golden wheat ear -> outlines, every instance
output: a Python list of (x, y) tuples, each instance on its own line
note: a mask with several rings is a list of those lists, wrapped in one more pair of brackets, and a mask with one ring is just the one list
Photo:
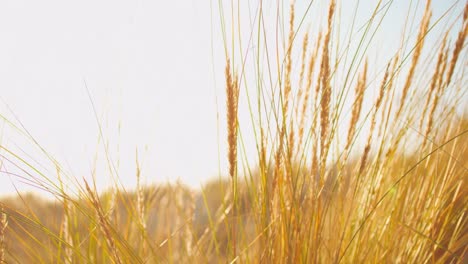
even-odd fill
[(237, 216), (237, 197), (238, 193), (237, 186), (237, 148), (238, 126), (238, 110), (239, 88), (238, 77), (236, 73), (234, 73), (234, 77), (231, 73), (231, 65), (229, 57), (226, 62), (225, 74), (226, 82), (226, 94), (227, 116), (227, 123), (228, 133), (227, 137), (228, 145), (228, 152), (229, 174), (231, 178), (233, 211), (232, 211), (234, 220), (231, 228), (232, 250), (233, 257), (237, 255), (237, 230), (236, 226)]
[(232, 77), (230, 65), (230, 61), (231, 60), (227, 59), (225, 71), (226, 85), (226, 92), (227, 100), (226, 98), (227, 110), (227, 119), (228, 135), (227, 139), (228, 143), (228, 151), (229, 173), (230, 177), (233, 178), (235, 177), (237, 166), (237, 142), (238, 108), (239, 89), (238, 82), (238, 78), (236, 74)]
[(416, 45), (413, 53), (412, 62), (410, 66), (409, 71), (405, 83), (403, 87), (400, 105), (396, 113), (395, 119), (399, 118), (404, 108), (406, 100), (409, 90), (412, 86), (412, 83), (416, 68), (418, 64), (421, 55), (429, 25), (432, 14), (430, 6), (431, 6), (431, 0), (427, 0), (424, 15), (420, 26)]

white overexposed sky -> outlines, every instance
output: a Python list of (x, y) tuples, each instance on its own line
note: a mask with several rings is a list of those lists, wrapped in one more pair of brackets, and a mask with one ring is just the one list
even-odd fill
[[(144, 181), (150, 183), (178, 179), (195, 188), (210, 179), (226, 172), (224, 100), (224, 49), (220, 26), (218, 2), (224, 3), (228, 21), (230, 1), (189, 0), (169, 1), (127, 0), (86, 0), (76, 1), (54, 0), (1, 0), (0, 7), (0, 113), (17, 125), (21, 124), (48, 153), (57, 159), (67, 174), (81, 181), (82, 177), (89, 179), (95, 167), (97, 186), (109, 186), (110, 180), (103, 144), (108, 145), (108, 155), (117, 169), (122, 183), (127, 186), (135, 185), (135, 154), (137, 148)], [(55, 170), (31, 140), (25, 140), (10, 124), (0, 121), (0, 143), (54, 178)], [(385, 31), (378, 35), (376, 45), (399, 44), (402, 26), (410, 1), (420, 14), (425, 1), (395, 0), (383, 25)], [(6, 194), (15, 191), (11, 183), (18, 179), (4, 172), (14, 171), (14, 165), (3, 160), (0, 176), (0, 193)], [(447, 0), (433, 0), (434, 17), (438, 17), (454, 3), (456, 7), (450, 14), (459, 16), (465, 1)], [(326, 1), (315, 1), (305, 23), (313, 25), (315, 16), (323, 20)], [(360, 1), (359, 18), (367, 19), (377, 1)], [(255, 17), (246, 10), (249, 6), (254, 13), (258, 1), (239, 1), (245, 4), (240, 17), (246, 21)], [(341, 11), (344, 19), (351, 16), (356, 1), (342, 1), (344, 5)], [(267, 11), (274, 15), (276, 1), (263, 1)], [(308, 1), (298, 1), (297, 14), (303, 14)], [(100, 141), (100, 132), (95, 113), (101, 126), (105, 142)], [(93, 165), (96, 152), (98, 166)], [(220, 138), (218, 142), (218, 120)], [(0, 154), (7, 156), (3, 149)]]

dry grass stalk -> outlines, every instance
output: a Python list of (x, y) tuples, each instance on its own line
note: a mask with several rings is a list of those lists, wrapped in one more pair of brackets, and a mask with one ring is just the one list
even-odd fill
[[(292, 87), (291, 81), (292, 65), (292, 50), (295, 32), (294, 29), (294, 20), (295, 16), (294, 11), (294, 1), (290, 5), (289, 30), (288, 43), (285, 61), (286, 65), (285, 71), (284, 92), (282, 97), (283, 103), (283, 125), (281, 135), (282, 138), (286, 132), (286, 123), (288, 119), (289, 104)], [(291, 119), (290, 126), (289, 135), (287, 141), (287, 156), (289, 160), (292, 155), (294, 148), (294, 142), (295, 136), (294, 125)]]
[(308, 43), (308, 33), (307, 31), (305, 35), (304, 35), (302, 47), (301, 67), (299, 79), (299, 89), (297, 97), (298, 98), (298, 102), (296, 112), (296, 116), (298, 113), (298, 107), (303, 95), (303, 84), (305, 71), (306, 67)]
[(367, 59), (365, 62), (363, 71), (360, 77), (359, 76), (358, 82), (355, 89), (355, 98), (352, 110), (352, 116), (351, 116), (349, 128), (348, 133), (347, 143), (345, 149), (345, 151), (347, 151), (353, 141), (354, 136), (356, 131), (355, 132), (356, 125), (359, 119), (361, 113), (365, 90), (366, 86), (367, 78)]
[(70, 205), (68, 199), (69, 199), (67, 195), (66, 194), (61, 176), (61, 171), (60, 166), (56, 165), (57, 176), (60, 184), (60, 188), (62, 196), (63, 208), (64, 212), (63, 213), (62, 227), (61, 227), (63, 238), (66, 243), (64, 251), (65, 251), (65, 257), (64, 261), (66, 264), (74, 262), (72, 261), (73, 253), (72, 255), (73, 241), (72, 236), (71, 236), (69, 227), (70, 221), (69, 216), (71, 215), (70, 210)]
[[(284, 84), (282, 93), (280, 97), (282, 115), (281, 118), (281, 127), (278, 120), (278, 127), (279, 131), (278, 144), (275, 154), (274, 173), (272, 191), (273, 197), (271, 198), (272, 216), (275, 219), (280, 216), (280, 212), (284, 213), (284, 204), (287, 204), (291, 197), (290, 193), (290, 173), (284, 170), (283, 165), (284, 163), (288, 169), (291, 167), (291, 159), (294, 147), (294, 139), (295, 139), (293, 122), (290, 119), (290, 130), (288, 135), (287, 130), (289, 106), (291, 87), (292, 57), (292, 50), (295, 33), (294, 28), (294, 21), (295, 15), (294, 6), (294, 2), (291, 2), (290, 6), (289, 27), (289, 31), (287, 47), (285, 58)], [(285, 226), (282, 226), (275, 232), (279, 234), (280, 240), (275, 242), (278, 247), (282, 249), (288, 249)], [(283, 255), (278, 255), (278, 259), (283, 259)], [(286, 146), (286, 158), (283, 153)], [(284, 255), (285, 250), (278, 250)], [(286, 198), (284, 195), (286, 190)]]
[(419, 130), (422, 131), (422, 127), (426, 116), (426, 113), (430, 104), (433, 95), (439, 81), (439, 78), (442, 78), (441, 70), (441, 66), (443, 62), (447, 35), (445, 35), (439, 52), (435, 70), (431, 80), (429, 91), (427, 98), (421, 117), (420, 125), (419, 126)]
[(118, 210), (115, 210), (117, 205), (118, 189), (114, 187), (112, 188), (111, 189), (111, 196), (109, 199), (109, 201), (107, 211), (107, 215), (109, 215), (114, 222), (115, 223), (119, 222), (118, 221)]
[(137, 186), (136, 193), (136, 207), (137, 211), (138, 223), (137, 221), (138, 226), (137, 230), (140, 235), (140, 242), (142, 245), (140, 248), (144, 257), (146, 257), (147, 253), (147, 246), (145, 240), (147, 229), (146, 216), (145, 197), (141, 183), (141, 167), (138, 154), (138, 149), (136, 149), (135, 157)]
[(385, 73), (380, 87), (380, 91), (377, 99), (375, 103), (375, 108), (372, 117), (371, 122), (371, 126), (366, 145), (364, 149), (363, 156), (362, 156), (360, 165), (359, 174), (362, 174), (364, 170), (368, 157), (370, 150), (373, 134), (375, 127), (376, 123), (376, 119), (377, 113), (379, 110), (383, 100), (388, 77), (390, 64), (388, 64)]
[[(275, 156), (275, 163), (274, 174), (272, 192), (273, 196), (272, 203), (273, 214), (273, 218), (276, 218), (278, 215), (278, 210), (279, 210), (278, 206), (279, 202), (278, 200), (279, 198), (277, 194), (277, 191), (282, 189), (283, 183), (283, 172), (281, 168), (282, 168), (282, 154), (283, 144), (284, 140), (280, 139), (284, 137), (283, 135), (280, 135), (280, 138), (279, 145), (276, 151)], [(283, 128), (282, 131), (284, 131)]]
[(73, 255), (72, 253), (73, 241), (72, 237), (70, 233), (70, 226), (69, 228), (70, 221), (69, 217), (70, 213), (70, 206), (66, 199), (64, 199), (63, 205), (64, 209), (63, 222), (62, 221), (63, 238), (64, 240), (68, 245), (65, 246), (65, 261), (63, 261), (67, 264), (70, 263), (73, 263), (73, 258), (72, 260)]
[(448, 86), (451, 82), (455, 67), (466, 38), (468, 33), (468, 1), (465, 5), (464, 13), (463, 18), (463, 26), (461, 30), (458, 35), (453, 52), (452, 57), (449, 68), (446, 78), (446, 85), (444, 86)]
[(105, 215), (100, 202), (98, 198), (95, 193), (91, 189), (89, 185), (85, 179), (85, 186), (89, 196), (91, 203), (95, 210), (99, 221), (99, 226), (106, 240), (108, 246), (111, 251), (113, 257), (113, 261), (118, 264), (122, 263), (121, 259), (118, 252), (114, 238), (112, 235), (111, 230), (110, 223)]
[[(312, 179), (315, 179), (315, 176), (318, 172), (318, 152), (319, 140), (318, 135), (314, 132), (316, 131), (318, 115), (315, 109), (318, 109), (320, 89), (320, 84), (322, 72), (322, 62), (321, 64), (319, 74), (315, 88), (314, 100), (312, 105), (314, 109), (314, 113), (312, 119), (312, 125), (311, 127), (313, 132), (312, 149), (312, 164), (311, 173)], [(309, 66), (313, 66), (317, 57), (318, 49), (319, 49), (322, 36), (322, 32), (320, 32), (316, 45), (316, 52), (313, 58), (314, 62), (309, 64)], [(309, 67), (308, 83), (311, 87), (312, 82), (313, 74), (313, 68)], [(324, 46), (329, 44), (324, 42)]]
[[(288, 146), (287, 150), (288, 150), (287, 156), (288, 158), (288, 162), (291, 163), (292, 161), (293, 154), (296, 147), (295, 141), (296, 137), (295, 132), (293, 120), (291, 120), (290, 124), (288, 142)], [(297, 147), (299, 148), (300, 146), (298, 145)]]
[(308, 107), (310, 106), (309, 101), (313, 79), (313, 75), (315, 67), (317, 55), (319, 49), (321, 38), (321, 33), (319, 33), (315, 48), (312, 52), (309, 61), (307, 76), (307, 83), (304, 89), (305, 91), (304, 96), (302, 101), (300, 119), (299, 123), (298, 140), (298, 146), (301, 146), (303, 141), (304, 128), (305, 128), (306, 113), (308, 112)]
[(312, 153), (312, 159), (311, 172), (311, 176), (314, 181), (317, 178), (315, 177), (319, 172), (319, 164), (318, 159), (317, 144), (315, 144), (311, 147), (313, 148)]
[(294, 2), (292, 2), (290, 6), (289, 30), (288, 41), (285, 62), (285, 76), (283, 96), (283, 116), (287, 116), (287, 114), (289, 103), (289, 99), (292, 85), (291, 84), (292, 61), (292, 50), (294, 38), (295, 31), (294, 30), (294, 20), (295, 16), (294, 11)]
[(404, 106), (409, 90), (411, 86), (416, 67), (418, 63), (424, 43), (426, 33), (428, 29), (431, 16), (431, 9), (430, 11), (431, 0), (427, 0), (424, 14), (419, 31), (417, 39), (417, 43), (415, 47), (413, 55), (412, 60), (407, 77), (405, 83), (403, 87), (401, 100), (399, 108), (394, 119), (398, 119)]
[(136, 161), (135, 159), (136, 165), (136, 170), (137, 190), (136, 194), (137, 196), (137, 208), (138, 216), (140, 224), (143, 229), (143, 231), (146, 230), (146, 226), (145, 215), (146, 215), (145, 210), (145, 204), (143, 190), (141, 184), (141, 171), (138, 156), (138, 150), (136, 150)]
[[(329, 5), (327, 31), (324, 38), (320, 72), (316, 89), (316, 97), (320, 91), (321, 96), (320, 103), (320, 139), (317, 135), (316, 141), (320, 140), (320, 158), (317, 157), (316, 149), (313, 150), (312, 167), (312, 174), (311, 176), (315, 186), (322, 190), (324, 185), (324, 179), (328, 150), (332, 137), (329, 132), (330, 122), (331, 97), (332, 95), (331, 84), (330, 53), (329, 48), (333, 21), (333, 17), (335, 9), (335, 1), (332, 0)], [(316, 212), (311, 222), (311, 228), (313, 236), (311, 239), (311, 247), (315, 250), (317, 249), (321, 239), (321, 231), (324, 219), (322, 200), (323, 196), (320, 190), (318, 194), (319, 201), (313, 205), (318, 207), (314, 209)], [(314, 257), (314, 263), (318, 262), (318, 256), (316, 253)], [(317, 173), (319, 177), (317, 186), (316, 179)], [(319, 142), (315, 142), (317, 147)]]
[(427, 141), (431, 133), (433, 125), (434, 117), (436, 110), (439, 104), (440, 99), (443, 93), (444, 89), (448, 88), (447, 87), (443, 81), (443, 77), (442, 79), (443, 74), (446, 70), (448, 60), (448, 56), (449, 50), (448, 47), (443, 53), (441, 58), (442, 62), (440, 68), (439, 77), (437, 81), (437, 87), (435, 93), (434, 99), (432, 103), (432, 106), (429, 113), (428, 121), (425, 134), (424, 137), (423, 145), (421, 146), (425, 147), (427, 143)]
[(448, 57), (449, 49), (447, 46), (446, 49), (443, 53), (442, 62), (440, 67), (439, 78), (438, 78), (436, 91), (439, 91), (443, 89), (444, 85), (444, 80), (443, 76), (447, 69)]
[(282, 97), (281, 95), (282, 107), (282, 126), (280, 127), (279, 138), (279, 142), (278, 147), (275, 154), (275, 171), (273, 189), (273, 194), (277, 188), (282, 188), (283, 184), (282, 174), (281, 170), (283, 162), (283, 152), (285, 141), (288, 146), (288, 154), (294, 142), (289, 141), (294, 139), (294, 135), (291, 135), (292, 131), (291, 130), (288, 138), (286, 138), (286, 126), (288, 115), (289, 104), (289, 100), (291, 89), (291, 80), (292, 60), (291, 55), (294, 37), (294, 3), (291, 3), (290, 7), (289, 32), (288, 43), (288, 47), (286, 52), (285, 65), (286, 63), (285, 70), (284, 87)]
[[(312, 149), (312, 160), (311, 173), (312, 179), (315, 179), (315, 175), (317, 175), (318, 171), (318, 152), (317, 150), (319, 145), (318, 140), (319, 140), (317, 134), (315, 133), (317, 125), (317, 120), (318, 116), (316, 110), (318, 108), (320, 88), (320, 84), (321, 68), (318, 76), (317, 81), (315, 88), (315, 94), (313, 102), (314, 113), (312, 119), (312, 125), (311, 127), (313, 132)], [(317, 40), (316, 52), (313, 58), (314, 62), (309, 64), (309, 66), (315, 65), (315, 58), (316, 59), (322, 36), (322, 32), (321, 31)], [(308, 83), (311, 87), (312, 82), (313, 74), (313, 68), (309, 67)]]
[[(236, 219), (237, 213), (237, 139), (238, 133), (237, 129), (238, 123), (238, 107), (239, 87), (237, 74), (231, 75), (230, 60), (227, 58), (225, 73), (226, 82), (227, 110), (228, 143), (228, 150), (229, 172), (232, 181), (233, 209), (234, 219)], [(233, 257), (237, 256), (236, 225), (235, 220), (232, 226), (231, 231), (233, 250)]]
[(227, 116), (228, 138), (228, 148), (229, 174), (231, 178), (235, 178), (236, 174), (237, 166), (237, 141), (238, 107), (238, 98), (239, 94), (238, 79), (237, 75), (231, 76), (230, 62), (229, 58), (226, 63), (225, 75), (226, 79), (227, 110)]
[[(393, 84), (396, 77), (396, 71), (398, 66), (399, 58), (397, 55), (393, 60), (393, 64), (391, 69), (389, 73), (389, 77), (388, 84), (386, 88), (387, 92), (388, 93), (384, 93), (389, 96), (384, 100), (382, 108), (381, 119), (381, 120), (378, 134), (379, 138), (386, 129), (390, 118), (391, 111), (392, 113), (393, 100), (395, 92), (395, 89), (393, 89)], [(388, 110), (387, 108), (388, 105)]]
[[(428, 123), (426, 129), (425, 136), (424, 134), (423, 149), (426, 145), (432, 131), (434, 120), (434, 116), (440, 100), (442, 96), (446, 89), (448, 89), (451, 82), (456, 64), (459, 56), (464, 44), (468, 30), (468, 1), (465, 6), (463, 20), (463, 25), (462, 29), (459, 33), (452, 55), (452, 58), (449, 65), (448, 62), (449, 47), (444, 53), (441, 49), (442, 55), (442, 60), (439, 73), (439, 78), (437, 78), (436, 90), (434, 98), (430, 112), (428, 116)], [(454, 105), (448, 113), (448, 115), (444, 117), (449, 120), (449, 115), (454, 113), (455, 106)], [(462, 86), (462, 85), (458, 85), (457, 94)], [(444, 74), (447, 70), (444, 80)]]
[(6, 247), (5, 236), (5, 232), (8, 225), (8, 223), (7, 214), (5, 213), (3, 208), (1, 208), (0, 230), (0, 263), (6, 263), (5, 258), (5, 251)]
[[(301, 67), (299, 79), (299, 87), (297, 95), (297, 101), (295, 105), (295, 115), (296, 119), (299, 119), (299, 111), (301, 103), (301, 101), (303, 105), (305, 103), (302, 101), (306, 99), (302, 97), (305, 95), (304, 90), (303, 84), (306, 65), (307, 56), (308, 40), (308, 32), (305, 33), (303, 40), (302, 48)], [(290, 142), (294, 141), (293, 136), (294, 138), (293, 131), (293, 119), (291, 119), (290, 126), (291, 126), (290, 137)], [(298, 136), (298, 145), (297, 143), (298, 148), (300, 148), (301, 136), (301, 132), (299, 127)], [(294, 152), (293, 151), (294, 146), (292, 146), (290, 153)]]
[[(267, 153), (266, 148), (267, 140), (266, 142), (265, 132), (263, 127), (261, 127), (260, 130), (260, 153), (259, 166), (261, 178), (262, 180), (261, 191), (266, 195), (268, 194), (267, 187), (268, 189), (267, 182)], [(266, 198), (264, 201), (262, 201), (265, 205), (265, 207), (268, 201)]]
[(388, 78), (389, 76), (389, 72), (390, 62), (387, 66), (382, 82), (380, 88), (379, 96), (378, 97), (375, 104), (375, 110), (373, 118), (374, 122), (375, 121), (375, 117), (377, 112), (381, 105), (383, 101), (386, 87)]
[[(331, 1), (328, 14), (328, 29), (324, 39), (322, 59), (320, 72), (321, 92), (320, 109), (321, 107), (320, 116), (320, 145), (321, 167), (325, 167), (326, 156), (328, 145), (330, 140), (328, 139), (329, 133), (330, 120), (331, 97), (330, 72), (331, 72), (330, 65), (330, 57), (329, 50), (330, 40), (332, 28), (333, 17), (335, 9), (335, 1)], [(321, 177), (321, 181), (323, 181), (323, 177)]]

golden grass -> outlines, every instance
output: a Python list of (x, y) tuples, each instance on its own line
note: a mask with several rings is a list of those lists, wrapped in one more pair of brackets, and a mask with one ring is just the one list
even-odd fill
[[(436, 24), (431, 24), (431, 1), (427, 1), (415, 41), (410, 43), (411, 51), (406, 57), (401, 49), (382, 66), (374, 65), (372, 56), (362, 50), (370, 33), (366, 31), (360, 40), (364, 43), (354, 50), (346, 48), (335, 38), (340, 20), (340, 6), (331, 0), (326, 17), (325, 29), (316, 35), (309, 29), (301, 39), (302, 16), (293, 2), (285, 15), (278, 4), (278, 21), (287, 20), (282, 42), (270, 43), (260, 18), (257, 34), (259, 51), (254, 57), (259, 82), (257, 98), (249, 97), (248, 56), (232, 52), (223, 65), (226, 91), (226, 110), (228, 178), (206, 184), (202, 190), (192, 190), (180, 184), (147, 187), (142, 185), (140, 163), (136, 152), (136, 190), (131, 193), (115, 185), (109, 192), (98, 195), (85, 180), (75, 196), (67, 193), (61, 179), (63, 173), (57, 164), (57, 172), (60, 184), (54, 188), (42, 182), (57, 199), (53, 202), (41, 201), (30, 195), (1, 199), (2, 217), (0, 223), (0, 261), (8, 263), (467, 263), (468, 218), (466, 214), (468, 201), (468, 113), (459, 107), (465, 100), (466, 36), (468, 32), (468, 2), (464, 9), (460, 29), (452, 46), (449, 32), (443, 32), (440, 42), (429, 48), (426, 38)], [(257, 105), (258, 113), (250, 113), (254, 131), (245, 131), (255, 136), (255, 146), (247, 146), (242, 138), (241, 99)], [(270, 71), (269, 61), (263, 65), (260, 61), (270, 55), (269, 50), (275, 50), (277, 76)], [(257, 151), (256, 164), (249, 164), (245, 156), (248, 150)], [(25, 168), (31, 168), (30, 164), (14, 155), (9, 156)], [(367, 22), (369, 26), (378, 24), (374, 16)], [(427, 48), (438, 51), (432, 59)], [(280, 43), (286, 43), (282, 55), (279, 50)], [(260, 7), (258, 17), (262, 18), (264, 10)], [(353, 58), (351, 63), (345, 62), (348, 55)]]

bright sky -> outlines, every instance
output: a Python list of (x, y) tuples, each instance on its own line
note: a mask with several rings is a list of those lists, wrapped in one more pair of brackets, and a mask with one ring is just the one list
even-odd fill
[[(69, 174), (78, 179), (91, 177), (95, 152), (99, 150), (96, 177), (98, 186), (107, 186), (110, 181), (98, 125), (95, 116), (97, 114), (112, 162), (117, 166), (123, 184), (133, 186), (135, 182), (135, 155), (137, 147), (142, 168), (142, 178), (148, 183), (179, 179), (186, 184), (196, 187), (221, 173), (226, 172), (224, 116), (224, 53), (218, 11), (218, 1), (211, 0), (214, 14), (211, 19), (210, 1), (183, 0), (178, 1), (116, 0), (97, 1), (93, 0), (70, 1), (56, 0), (9, 0), (0, 2), (0, 108), (0, 113), (16, 123), (20, 121), (37, 142), (56, 158)], [(17, 152), (23, 150), (23, 157), (29, 155), (45, 166), (44, 171), (54, 176), (55, 171), (30, 141), (25, 141), (6, 123), (0, 122), (0, 144)], [(388, 28), (377, 42), (381, 44), (391, 40), (400, 41), (401, 25), (411, 1), (396, 0), (383, 24)], [(460, 14), (465, 2), (453, 0), (433, 0), (434, 17), (438, 17), (454, 3), (458, 6), (452, 14)], [(0, 193), (13, 193), (12, 178), (3, 172), (0, 176)], [(361, 1), (360, 17), (369, 17), (369, 12), (377, 1)], [(326, 14), (317, 11), (327, 3), (314, 4), (308, 23), (314, 23), (313, 14), (323, 18)], [(355, 1), (344, 1), (343, 16), (350, 16)], [(298, 1), (298, 14), (305, 12), (303, 1)], [(1, 171), (12, 170), (13, 165), (4, 162)], [(219, 113), (220, 142), (217, 138), (217, 117)], [(248, 22), (249, 14), (245, 9), (241, 18)], [(412, 1), (414, 5), (424, 6), (424, 1)], [(85, 84), (86, 83), (95, 107), (94, 111)], [(253, 12), (257, 1), (249, 1)], [(225, 3), (225, 11), (230, 7), (229, 1), (219, 1)], [(268, 8), (274, 12), (274, 4)], [(213, 28), (213, 49), (211, 33)]]

